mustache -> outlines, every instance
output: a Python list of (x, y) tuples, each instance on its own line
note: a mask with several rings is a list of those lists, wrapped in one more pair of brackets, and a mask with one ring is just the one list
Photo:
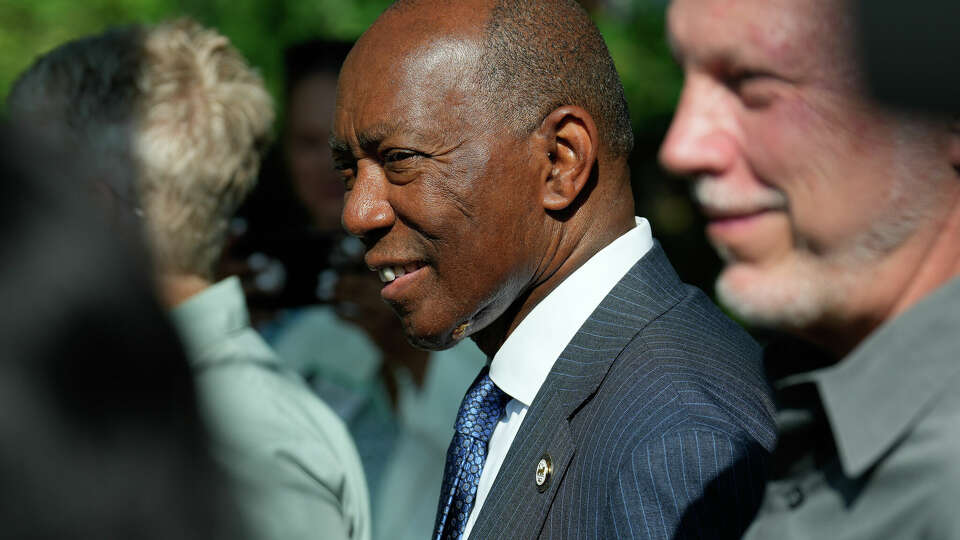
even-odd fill
[(787, 208), (788, 200), (785, 194), (781, 191), (772, 187), (760, 186), (745, 188), (741, 186), (735, 186), (728, 182), (720, 181), (710, 176), (701, 176), (695, 180), (691, 190), (693, 199), (703, 208), (710, 213), (731, 215), (752, 213), (764, 210), (781, 209)]

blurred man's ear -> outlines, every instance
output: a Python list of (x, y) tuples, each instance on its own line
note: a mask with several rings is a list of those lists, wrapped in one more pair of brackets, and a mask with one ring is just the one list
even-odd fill
[(556, 109), (545, 118), (539, 130), (544, 144), (540, 150), (549, 162), (549, 172), (545, 180), (542, 202), (546, 209), (552, 211), (560, 211), (569, 207), (578, 196), (590, 178), (597, 158), (599, 143), (598, 131), (592, 118), (586, 110), (577, 106), (564, 106)]

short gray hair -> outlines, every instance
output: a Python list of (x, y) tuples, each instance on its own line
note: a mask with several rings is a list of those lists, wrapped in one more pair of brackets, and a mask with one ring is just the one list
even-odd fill
[(575, 0), (499, 0), (494, 3), (484, 33), (484, 50), (480, 65), (479, 82), (481, 97), (487, 100), (490, 109), (518, 134), (526, 134), (537, 128), (545, 117), (556, 108), (565, 105), (581, 106), (590, 113), (596, 123), (603, 144), (612, 157), (626, 157), (633, 150), (634, 140), (628, 107), (620, 79), (603, 37), (585, 9)]

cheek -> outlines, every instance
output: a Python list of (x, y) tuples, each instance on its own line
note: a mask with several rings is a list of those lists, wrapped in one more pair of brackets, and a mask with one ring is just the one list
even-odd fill
[(824, 249), (830, 244), (856, 231), (874, 215), (883, 202), (882, 190), (876, 189), (878, 183), (886, 183), (889, 172), (884, 170), (876, 149), (878, 145), (887, 144), (880, 133), (862, 117), (845, 111), (841, 102), (819, 103), (795, 98), (778, 104), (776, 109), (745, 123), (749, 135), (746, 149), (755, 173), (764, 181), (783, 191), (788, 196), (793, 233), (813, 249)]

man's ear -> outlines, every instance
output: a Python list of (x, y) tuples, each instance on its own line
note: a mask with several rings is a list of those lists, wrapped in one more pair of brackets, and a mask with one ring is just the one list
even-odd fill
[(542, 158), (549, 161), (549, 171), (544, 181), (542, 203), (545, 209), (552, 211), (562, 211), (573, 203), (587, 183), (595, 165), (599, 149), (599, 138), (597, 128), (590, 114), (579, 106), (562, 106), (551, 112), (543, 121), (540, 128)]

